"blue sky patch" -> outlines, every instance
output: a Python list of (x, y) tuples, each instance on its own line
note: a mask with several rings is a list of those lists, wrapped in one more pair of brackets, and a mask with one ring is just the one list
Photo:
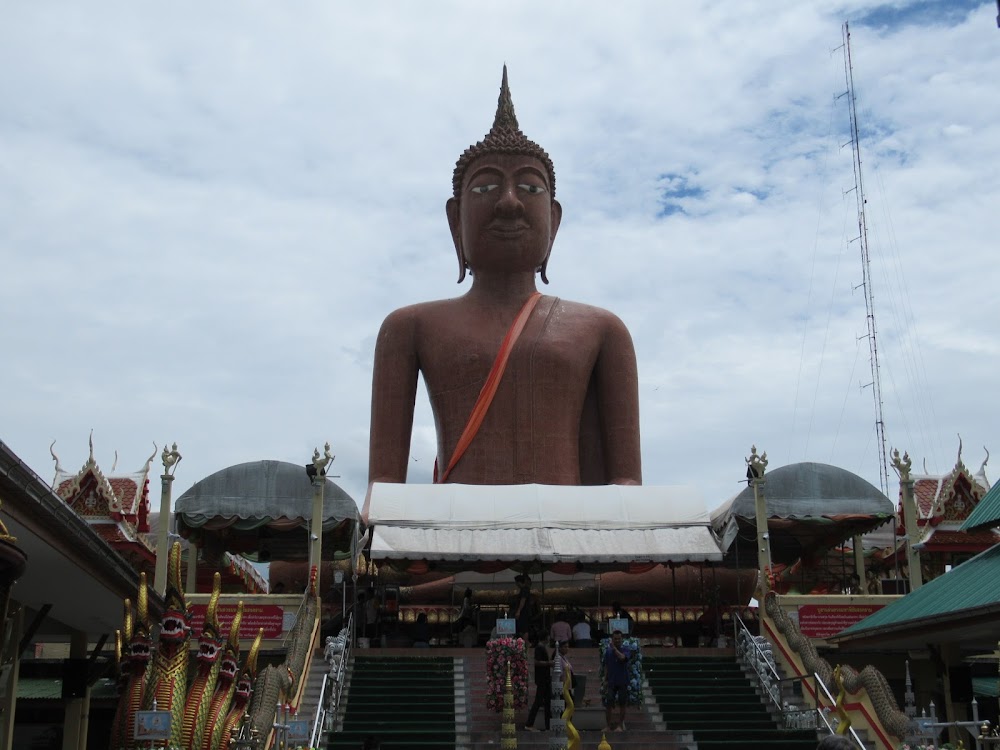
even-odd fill
[(851, 20), (854, 24), (876, 28), (896, 29), (907, 26), (927, 26), (938, 25), (955, 26), (963, 22), (970, 13), (985, 3), (978, 0), (919, 0), (902, 5), (886, 4), (872, 8), (859, 17)]

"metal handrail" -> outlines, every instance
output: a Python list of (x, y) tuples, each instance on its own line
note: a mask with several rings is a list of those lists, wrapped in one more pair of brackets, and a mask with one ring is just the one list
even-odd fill
[(734, 625), (737, 656), (744, 665), (755, 673), (758, 687), (766, 696), (773, 710), (781, 716), (782, 725), (786, 729), (800, 729), (819, 728), (819, 722), (812, 708), (800, 708), (788, 705), (783, 699), (785, 686), (806, 682), (807, 677), (782, 678), (777, 671), (773, 656), (765, 652), (760, 646), (759, 640), (752, 635), (738, 615), (734, 613)]
[[(742, 657), (743, 652), (749, 650), (748, 644), (752, 647), (755, 658), (745, 665), (753, 669), (758, 678), (758, 684), (765, 692), (776, 709), (783, 712), (784, 708), (779, 688), (782, 679), (777, 671), (772, 657), (765, 653), (738, 614), (734, 613), (734, 639), (736, 643), (738, 657)], [(762, 667), (766, 667), (768, 674), (762, 673)]]
[[(342, 629), (341, 634), (346, 633), (343, 650), (340, 654), (340, 659), (335, 673), (329, 671), (325, 676), (321, 687), (311, 734), (310, 747), (318, 747), (321, 733), (328, 713), (336, 714), (339, 708), (344, 684), (344, 676), (353, 641), (354, 617), (353, 612), (349, 614), (346, 627)], [(332, 681), (335, 692), (327, 708), (327, 692)]]
[[(829, 702), (831, 707), (836, 705), (836, 701), (823, 681), (818, 674), (814, 672), (813, 675), (817, 691), (816, 710), (830, 734), (836, 733), (836, 729), (828, 722), (827, 715), (830, 709), (824, 710), (820, 707), (819, 694), (820, 688)], [(865, 745), (858, 735), (853, 726), (849, 726), (848, 732), (859, 749), (865, 750)]]

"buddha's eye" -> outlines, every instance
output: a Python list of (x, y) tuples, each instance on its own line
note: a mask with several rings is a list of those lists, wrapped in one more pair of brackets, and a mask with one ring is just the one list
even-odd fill
[(479, 194), (485, 194), (493, 190), (498, 186), (495, 184), (489, 184), (483, 185), (475, 186), (471, 188), (471, 192)]
[(518, 185), (518, 188), (525, 191), (530, 194), (535, 195), (547, 192), (545, 187), (533, 184), (525, 184), (523, 183)]

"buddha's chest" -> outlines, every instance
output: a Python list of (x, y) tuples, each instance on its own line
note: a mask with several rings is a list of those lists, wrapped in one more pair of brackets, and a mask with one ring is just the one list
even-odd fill
[[(600, 348), (586, 330), (558, 316), (546, 316), (531, 320), (510, 350), (502, 382), (516, 382), (519, 391), (556, 397), (556, 392), (572, 398), (583, 398)], [(500, 351), (506, 330), (497, 326), (448, 325), (443, 337), (432, 342), (420, 352), (420, 365), (430, 393), (435, 394), (473, 389), (476, 395), (489, 374)]]

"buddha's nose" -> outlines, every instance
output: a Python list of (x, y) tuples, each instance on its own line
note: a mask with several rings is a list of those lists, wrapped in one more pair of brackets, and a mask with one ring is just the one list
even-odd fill
[(518, 195), (516, 185), (505, 185), (500, 188), (501, 192), (496, 204), (496, 212), (501, 215), (506, 216), (517, 216), (523, 213), (523, 205)]

